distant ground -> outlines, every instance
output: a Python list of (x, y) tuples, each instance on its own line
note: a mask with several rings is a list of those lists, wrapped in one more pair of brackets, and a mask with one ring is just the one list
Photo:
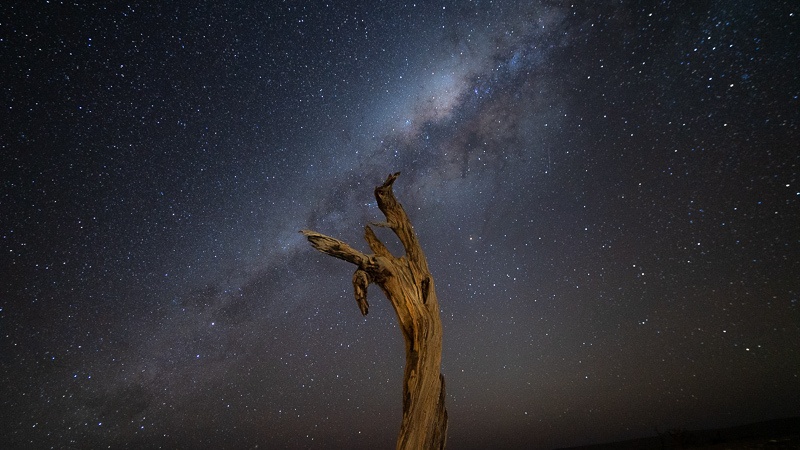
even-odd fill
[(777, 450), (790, 449), (800, 449), (800, 417), (768, 421), (728, 428), (704, 430), (674, 430), (662, 433), (658, 436), (633, 440), (612, 443), (568, 448), (568, 450), (610, 450), (703, 449), (726, 450), (761, 449)]

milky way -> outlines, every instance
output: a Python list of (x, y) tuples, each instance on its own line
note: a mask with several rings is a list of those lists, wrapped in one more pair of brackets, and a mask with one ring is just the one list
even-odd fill
[[(371, 191), (390, 173), (401, 171), (394, 190), (414, 223), (435, 279), (444, 327), (443, 373), (447, 380), (450, 448), (552, 448), (655, 435), (657, 431), (727, 426), (800, 414), (800, 286), (799, 75), (798, 7), (787, 2), (650, 2), (476, 2), (307, 4), (205, 3), (165, 6), (30, 3), (1, 6), (4, 105), (0, 205), (0, 375), (8, 393), (2, 397), (2, 448), (166, 447), (171, 448), (391, 448), (400, 423), (404, 345), (391, 307), (376, 288), (370, 294), (370, 314), (362, 317), (352, 296), (351, 266), (313, 251), (297, 230), (311, 228), (364, 249), (363, 225), (381, 218)], [(392, 252), (400, 253), (399, 244), (383, 233)]]

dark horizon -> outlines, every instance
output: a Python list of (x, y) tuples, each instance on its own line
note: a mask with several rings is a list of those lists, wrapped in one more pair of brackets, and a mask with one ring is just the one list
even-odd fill
[(706, 448), (724, 448), (728, 450), (762, 448), (795, 448), (800, 446), (800, 417), (793, 417), (766, 421), (723, 428), (694, 430), (681, 429), (665, 430), (655, 430), (655, 435), (630, 440), (566, 448), (557, 450), (645, 450), (652, 449), (656, 450), (693, 448), (697, 449)]
[(394, 191), (412, 219), (434, 276), (444, 327), (443, 359), (451, 448), (552, 448), (603, 443), (655, 435), (655, 430), (719, 428), (800, 415), (800, 138), (799, 5), (780, 1), (623, 2), (477, 1), (419, 3), (179, 2), (168, 5), (13, 2), (0, 5), (3, 101), (0, 218), (0, 374), (6, 393), (0, 403), (0, 448), (156, 447), (381, 448), (393, 446), (400, 422), (403, 343), (391, 306), (378, 289), (370, 289), (370, 314), (363, 319), (351, 291), (352, 266), (316, 253), (297, 231), (311, 228), (364, 250), (363, 225), (381, 217), (371, 193), (390, 173), (401, 171)]

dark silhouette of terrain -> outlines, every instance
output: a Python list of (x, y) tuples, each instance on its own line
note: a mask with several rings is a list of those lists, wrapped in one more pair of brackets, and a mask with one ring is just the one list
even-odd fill
[(672, 430), (660, 433), (656, 436), (612, 443), (573, 447), (563, 450), (661, 450), (690, 449), (725, 450), (763, 449), (771, 450), (800, 449), (800, 417), (767, 421), (727, 428), (700, 430)]

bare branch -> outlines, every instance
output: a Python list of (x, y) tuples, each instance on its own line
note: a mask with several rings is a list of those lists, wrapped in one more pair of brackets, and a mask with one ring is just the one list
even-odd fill
[(354, 295), (361, 311), (362, 315), (366, 316), (368, 312), (369, 306), (367, 299), (367, 291), (370, 280), (368, 274), (363, 270), (357, 269), (353, 276)]
[(390, 252), (385, 246), (377, 237), (371, 228), (367, 225), (365, 228), (365, 238), (370, 248), (377, 256), (381, 256), (389, 258), (392, 258), (393, 256)]
[(420, 248), (416, 234), (412, 225), (404, 209), (394, 196), (392, 187), (394, 182), (400, 174), (400, 171), (387, 177), (386, 181), (381, 185), (375, 188), (375, 196), (379, 208), (386, 217), (388, 226), (393, 230), (400, 240), (409, 259), (415, 263), (421, 271), (427, 271), (427, 263), (423, 253)]
[(369, 265), (370, 257), (361, 252), (354, 249), (344, 242), (340, 240), (333, 238), (311, 230), (301, 230), (300, 233), (307, 237), (312, 246), (319, 251), (354, 264), (363, 269)]

